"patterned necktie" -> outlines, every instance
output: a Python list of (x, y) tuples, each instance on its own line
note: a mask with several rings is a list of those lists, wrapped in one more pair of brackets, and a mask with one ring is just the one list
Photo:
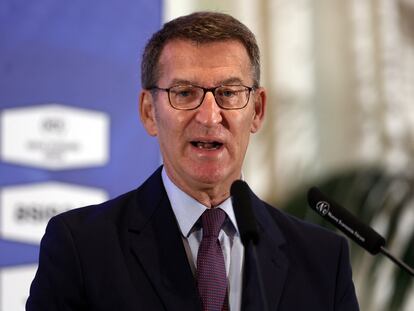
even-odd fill
[(227, 285), (227, 281), (224, 258), (218, 238), (219, 233), (225, 219), (226, 215), (224, 211), (218, 208), (212, 208), (207, 210), (201, 215), (203, 231), (203, 236), (199, 248), (197, 258), (197, 278), (199, 294), (202, 302), (203, 311), (222, 311), (228, 310)]

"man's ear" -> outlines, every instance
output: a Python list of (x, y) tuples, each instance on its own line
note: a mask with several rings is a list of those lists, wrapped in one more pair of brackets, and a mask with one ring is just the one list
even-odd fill
[(252, 122), (250, 131), (252, 132), (250, 133), (256, 133), (261, 127), (264, 121), (266, 106), (266, 92), (264, 88), (260, 87), (255, 90), (253, 95), (254, 105), (254, 114)]
[(153, 96), (149, 90), (142, 90), (140, 94), (139, 105), (140, 119), (148, 134), (152, 136), (157, 136), (158, 132), (155, 114), (154, 100)]

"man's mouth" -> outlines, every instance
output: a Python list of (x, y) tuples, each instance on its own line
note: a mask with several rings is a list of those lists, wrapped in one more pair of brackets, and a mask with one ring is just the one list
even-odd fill
[(191, 141), (191, 144), (195, 147), (201, 149), (213, 150), (218, 149), (224, 144), (216, 141), (203, 142), (205, 141)]

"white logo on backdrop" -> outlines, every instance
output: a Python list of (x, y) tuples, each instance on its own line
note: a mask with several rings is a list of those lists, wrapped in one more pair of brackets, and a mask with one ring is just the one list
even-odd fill
[(3, 161), (55, 170), (64, 169), (105, 165), (109, 159), (109, 117), (106, 113), (67, 106), (60, 104), (48, 104), (44, 105), (8, 109), (4, 110), (0, 116), (1, 131), (1, 141), (0, 156)]
[(17, 186), (4, 187), (0, 193), (0, 238), (30, 243), (39, 244), (44, 233), (48, 220), (53, 216), (64, 211), (83, 206), (100, 203), (108, 199), (106, 192), (100, 189), (57, 182), (46, 182)]

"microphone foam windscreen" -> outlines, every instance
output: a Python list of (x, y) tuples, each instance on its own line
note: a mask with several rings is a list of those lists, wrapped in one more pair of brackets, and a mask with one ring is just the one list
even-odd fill
[(259, 236), (255, 219), (252, 209), (251, 199), (249, 193), (250, 191), (247, 183), (241, 180), (236, 180), (232, 185), (230, 190), (232, 198), (233, 206), (235, 214), (238, 227), (243, 245), (246, 247), (251, 240), (255, 244), (257, 244)]

